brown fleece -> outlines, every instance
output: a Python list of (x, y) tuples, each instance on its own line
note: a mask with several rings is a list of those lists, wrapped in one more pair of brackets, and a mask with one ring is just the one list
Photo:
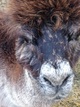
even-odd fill
[(12, 2), (10, 4), (10, 10), (9, 14), (11, 14), (13, 16), (14, 20), (18, 22), (19, 23), (24, 24), (28, 24), (28, 23), (32, 25), (33, 25), (37, 22), (36, 21), (38, 22), (38, 20), (42, 20), (44, 21), (47, 17), (51, 17), (50, 18), (52, 22), (52, 17), (54, 16), (58, 16), (58, 19), (56, 24), (55, 22), (55, 27), (58, 28), (62, 24), (71, 20), (72, 21), (77, 21), (75, 20), (79, 21), (80, 19), (80, 0), (12, 0)]

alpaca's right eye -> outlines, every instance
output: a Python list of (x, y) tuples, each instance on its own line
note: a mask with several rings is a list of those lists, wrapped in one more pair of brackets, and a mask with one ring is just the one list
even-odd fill
[(18, 43), (21, 45), (25, 43), (26, 44), (32, 43), (31, 42), (31, 40), (27, 40), (29, 39), (23, 36), (19, 38), (18, 39)]
[(23, 45), (27, 46), (29, 43), (28, 39), (25, 39), (27, 38), (20, 36), (22, 37), (19, 37), (16, 41), (16, 51), (18, 47), (19, 48), (23, 46)]

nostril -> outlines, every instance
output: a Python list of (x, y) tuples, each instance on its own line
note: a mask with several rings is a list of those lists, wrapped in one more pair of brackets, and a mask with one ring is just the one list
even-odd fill
[(71, 75), (68, 75), (63, 81), (61, 85), (62, 86), (66, 84)]
[(47, 77), (43, 77), (44, 81), (48, 83), (49, 85), (53, 86), (53, 85)]

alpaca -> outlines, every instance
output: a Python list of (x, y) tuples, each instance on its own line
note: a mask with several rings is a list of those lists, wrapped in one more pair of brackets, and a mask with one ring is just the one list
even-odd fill
[(74, 78), (73, 68), (76, 62), (77, 62), (80, 55), (80, 45), (77, 41), (80, 33), (80, 0), (10, 0), (9, 6), (8, 10), (4, 12), (0, 12), (0, 66), (0, 107), (51, 107), (55, 102), (60, 100), (63, 99), (68, 96), (72, 89), (73, 82)]

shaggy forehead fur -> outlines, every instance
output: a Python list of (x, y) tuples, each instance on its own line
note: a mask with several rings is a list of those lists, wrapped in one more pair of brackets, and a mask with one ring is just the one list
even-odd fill
[[(59, 20), (63, 20), (60, 22), (64, 22), (63, 23), (69, 20), (73, 21), (80, 20), (80, 0), (12, 0), (11, 5), (10, 3), (11, 7), (11, 12), (13, 15), (15, 20), (19, 22), (20, 23), (24, 24), (29, 22), (32, 21), (42, 18), (42, 19), (46, 19), (45, 18), (54, 16), (55, 14), (59, 16)], [(13, 9), (13, 13), (12, 11)]]

